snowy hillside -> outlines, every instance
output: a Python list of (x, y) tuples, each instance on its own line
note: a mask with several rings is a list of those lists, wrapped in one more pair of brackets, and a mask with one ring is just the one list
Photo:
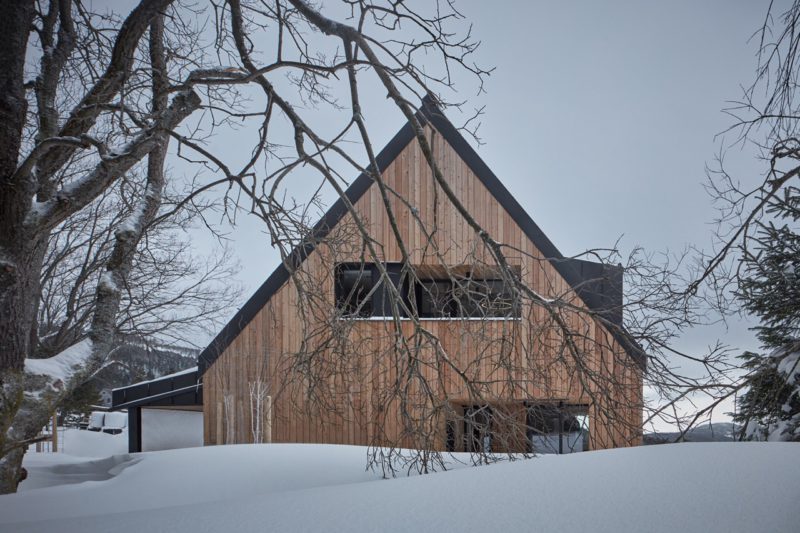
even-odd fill
[(0, 497), (0, 531), (106, 532), (229, 531), (550, 531), (635, 532), (744, 531), (797, 532), (800, 518), (800, 445), (789, 443), (687, 443), (554, 456), (474, 468), (463, 467), (433, 475), (383, 480), (364, 470), (366, 449), (357, 447), (322, 445), (250, 445), (210, 447), (116, 456), (88, 461), (68, 456), (30, 457), (31, 483), (41, 485), (44, 478), (51, 486)]

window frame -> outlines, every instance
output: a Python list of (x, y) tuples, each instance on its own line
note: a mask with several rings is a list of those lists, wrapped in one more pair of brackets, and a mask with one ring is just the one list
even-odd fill
[[(521, 318), (521, 305), (514, 301), (512, 293), (508, 307), (510, 312), (502, 314), (493, 312), (476, 312), (484, 308), (480, 307), (480, 301), (485, 299), (492, 301), (499, 298), (491, 298), (493, 284), (500, 284), (502, 289), (507, 286), (502, 279), (494, 278), (473, 278), (469, 275), (452, 278), (425, 278), (416, 280), (414, 284), (414, 294), (418, 314), (421, 319), (471, 319), (505, 319), (509, 320)], [(430, 292), (426, 290), (425, 285), (432, 285), (449, 284), (449, 291), (452, 295), (447, 302), (447, 309), (442, 313), (431, 313), (422, 311), (426, 306), (424, 302), (424, 297), (430, 297)], [(480, 293), (482, 298), (468, 296), (475, 291), (472, 287), (487, 287), (486, 291)], [(467, 290), (467, 298), (458, 295), (457, 291)], [(498, 294), (507, 294), (507, 291), (500, 290)]]
[[(416, 309), (419, 320), (519, 320), (521, 316), (521, 305), (514, 297), (511, 288), (507, 289), (503, 280), (495, 277), (473, 277), (471, 272), (451, 278), (436, 276), (420, 277), (417, 267), (410, 267), (418, 273), (413, 281), (402, 275), (404, 264), (399, 262), (385, 262), (384, 265), (394, 286), (398, 289), (409, 309)], [(384, 319), (392, 317), (390, 300), (386, 296), (386, 291), (381, 288), (382, 280), (375, 263), (361, 262), (341, 262), (334, 266), (334, 305), (342, 319), (357, 320)], [(343, 272), (356, 271), (363, 273), (359, 280), (367, 279), (368, 287), (364, 290), (343, 294)], [(422, 312), (426, 306), (425, 300), (432, 296), (426, 286), (440, 286), (446, 284), (443, 310)], [(503, 299), (503, 295), (508, 303), (505, 307), (510, 311), (503, 314), (492, 310), (485, 312), (481, 302), (487, 300), (491, 302)], [(369, 301), (359, 306), (358, 294), (370, 294)], [(401, 319), (408, 319), (407, 314), (401, 310)], [(355, 296), (357, 301), (353, 302), (348, 301)], [(359, 313), (353, 311), (360, 306)], [(499, 290), (494, 289), (499, 285)]]
[[(334, 271), (334, 306), (341, 314), (343, 318), (367, 318), (374, 315), (374, 299), (375, 285), (374, 264), (366, 263), (354, 263), (340, 263), (335, 266)], [(345, 295), (344, 293), (343, 272), (352, 272), (353, 270), (362, 274), (354, 285), (355, 288), (364, 279), (368, 279), (369, 286), (366, 291), (366, 295), (369, 295), (369, 300), (365, 299), (363, 305), (359, 305), (358, 293), (351, 289), (349, 293)], [(349, 300), (355, 296), (355, 301)]]
[[(574, 453), (591, 450), (589, 442), (590, 432), (589, 405), (566, 403), (562, 401), (543, 401), (529, 400), (524, 402), (526, 417), (526, 440), (529, 453), (544, 453), (540, 450), (536, 450), (532, 440), (534, 436), (549, 438), (558, 438), (557, 449), (552, 450), (557, 454)], [(547, 418), (543, 417), (538, 421), (547, 421), (549, 428), (543, 431), (540, 426), (538, 429), (532, 421), (532, 415), (536, 410), (549, 411)], [(579, 433), (583, 435), (582, 449), (576, 450), (573, 446), (569, 446), (569, 434)], [(568, 424), (574, 421), (578, 421), (579, 416), (585, 417), (585, 424), (570, 428)], [(567, 451), (565, 444), (570, 447)]]

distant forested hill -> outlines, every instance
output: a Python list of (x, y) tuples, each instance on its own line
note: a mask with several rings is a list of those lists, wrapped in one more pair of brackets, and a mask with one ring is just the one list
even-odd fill
[(196, 365), (199, 351), (195, 349), (176, 346), (167, 346), (148, 343), (133, 339), (121, 344), (113, 353), (111, 357), (113, 362), (101, 371), (91, 382), (91, 386), (99, 396), (98, 400), (102, 406), (110, 404), (110, 391), (115, 388), (126, 386), (139, 381), (149, 380), (186, 369)]
[[(688, 442), (728, 442), (736, 440), (736, 435), (740, 428), (732, 423), (724, 422), (722, 423), (710, 423), (698, 426), (688, 431), (682, 440)], [(644, 436), (644, 445), (661, 444), (675, 442), (680, 435), (680, 432), (657, 432), (653, 433), (646, 433)]]

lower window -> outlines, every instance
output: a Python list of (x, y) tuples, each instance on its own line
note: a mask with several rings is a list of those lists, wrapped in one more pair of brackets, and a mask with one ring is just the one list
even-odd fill
[(580, 452), (589, 450), (589, 427), (588, 410), (586, 406), (545, 403), (527, 403), (527, 435), (528, 452), (542, 454), (559, 454)]
[(480, 406), (468, 406), (464, 407), (464, 429), (465, 451), (475, 453), (492, 453), (492, 409), (487, 405)]

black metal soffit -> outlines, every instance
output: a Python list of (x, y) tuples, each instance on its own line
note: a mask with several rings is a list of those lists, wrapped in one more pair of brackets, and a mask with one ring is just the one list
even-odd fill
[[(429, 123), (437, 130), (469, 167), (539, 250), (551, 263), (560, 275), (576, 290), (586, 281), (573, 266), (571, 258), (565, 258), (454, 126), (430, 97), (426, 95), (415, 118), (423, 125)], [(290, 268), (295, 269), (309, 256), (316, 246), (347, 213), (346, 203), (340, 197), (312, 229), (312, 241), (297, 246), (256, 291), (198, 357), (199, 376), (205, 372), (279, 289), (290, 277)], [(381, 174), (415, 137), (411, 123), (407, 122), (375, 158)], [(362, 173), (344, 192), (350, 203), (356, 203), (374, 182), (367, 173)], [(634, 359), (642, 365), (643, 359), (642, 349), (630, 349), (636, 344), (620, 331), (610, 328), (611, 332)]]
[(157, 406), (162, 407), (171, 406), (202, 405), (202, 383), (200, 379), (200, 374), (198, 368), (192, 371), (182, 372), (177, 375), (171, 374), (147, 381), (136, 383), (112, 390), (112, 402), (110, 410), (114, 411), (130, 407), (147, 406)]
[(166, 407), (184, 407), (188, 405), (202, 405), (202, 402), (182, 403), (165, 403), (164, 400), (171, 399), (180, 396), (193, 394), (196, 397), (202, 398), (202, 392), (203, 386), (201, 382), (197, 384), (138, 399), (112, 406), (110, 410), (113, 411), (135, 407), (147, 406)]

